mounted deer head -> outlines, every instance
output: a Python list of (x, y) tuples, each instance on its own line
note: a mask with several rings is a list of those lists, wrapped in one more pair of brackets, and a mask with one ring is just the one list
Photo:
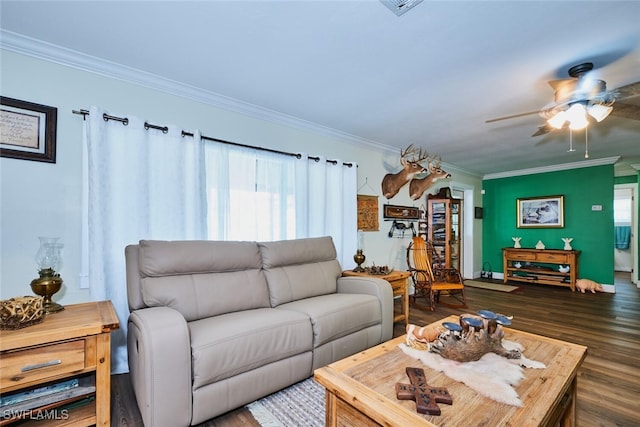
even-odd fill
[(412, 200), (416, 200), (422, 197), (423, 193), (437, 181), (443, 179), (451, 177), (449, 173), (440, 168), (441, 164), (441, 158), (437, 162), (432, 160), (428, 165), (429, 175), (422, 179), (412, 179), (410, 183), (409, 190), (410, 197)]
[(401, 150), (400, 155), (400, 162), (403, 168), (400, 172), (393, 174), (389, 174), (385, 175), (382, 181), (382, 193), (385, 198), (390, 199), (394, 197), (404, 185), (410, 181), (415, 175), (426, 171), (426, 169), (419, 163), (428, 158), (428, 153), (423, 151), (421, 147), (418, 151), (411, 143), (405, 150)]

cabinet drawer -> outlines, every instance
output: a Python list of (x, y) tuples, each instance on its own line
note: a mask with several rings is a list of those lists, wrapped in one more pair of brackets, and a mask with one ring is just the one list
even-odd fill
[(85, 343), (84, 339), (66, 342), (35, 348), (2, 354), (2, 362), (0, 366), (0, 388), (13, 387), (20, 384), (38, 381), (84, 369), (85, 365)]
[(567, 255), (565, 254), (542, 253), (537, 253), (539, 254), (536, 254), (536, 261), (542, 262), (561, 263), (567, 263)]
[(528, 252), (522, 252), (524, 253), (516, 252), (509, 252), (507, 255), (507, 259), (510, 260), (536, 261), (536, 256), (534, 253)]

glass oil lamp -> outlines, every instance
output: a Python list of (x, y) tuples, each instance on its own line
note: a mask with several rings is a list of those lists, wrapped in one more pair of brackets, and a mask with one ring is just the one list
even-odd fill
[(61, 252), (64, 245), (57, 241), (61, 238), (55, 237), (39, 237), (40, 243), (39, 249), (35, 257), (38, 267), (39, 277), (35, 279), (31, 282), (31, 288), (34, 293), (45, 298), (43, 304), (45, 313), (55, 313), (64, 309), (63, 306), (52, 301), (52, 296), (61, 289), (63, 281), (60, 276), (59, 271), (62, 264), (62, 257)]
[(356, 253), (353, 258), (357, 265), (358, 266), (352, 270), (355, 272), (365, 272), (365, 269), (361, 266), (364, 262), (366, 258), (363, 252), (364, 248), (364, 235), (362, 230), (358, 230), (358, 236), (357, 249)]

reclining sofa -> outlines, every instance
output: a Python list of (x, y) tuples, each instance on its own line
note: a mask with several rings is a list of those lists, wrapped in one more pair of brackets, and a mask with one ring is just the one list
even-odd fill
[(128, 352), (130, 376), (138, 405), (145, 425), (150, 427), (195, 425), (310, 377), (316, 369), (390, 339), (393, 331), (393, 300), (391, 287), (386, 281), (376, 278), (342, 277), (333, 240), (329, 237), (271, 242), (197, 241), (142, 241), (125, 249), (129, 312), (128, 327)]

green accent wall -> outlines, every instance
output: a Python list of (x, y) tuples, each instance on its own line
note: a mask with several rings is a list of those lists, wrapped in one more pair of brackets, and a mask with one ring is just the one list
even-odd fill
[(637, 183), (639, 178), (635, 175), (624, 175), (626, 176), (622, 176), (616, 177), (614, 179), (614, 184), (626, 184)]
[[(483, 181), (484, 194), (483, 199), (483, 261), (491, 264), (493, 271), (502, 271), (502, 247), (514, 247), (512, 237), (522, 237), (521, 246), (527, 248), (533, 248), (540, 239), (548, 249), (561, 249), (565, 246), (562, 237), (572, 237), (572, 248), (582, 251), (579, 257), (579, 278), (586, 278), (605, 284), (614, 284), (614, 258), (613, 205), (614, 171), (613, 165), (591, 167), (487, 180)], [(535, 229), (517, 228), (517, 214), (516, 207), (518, 198), (553, 196), (564, 195), (564, 228), (541, 228)], [(602, 211), (592, 211), (592, 205), (602, 205)]]

